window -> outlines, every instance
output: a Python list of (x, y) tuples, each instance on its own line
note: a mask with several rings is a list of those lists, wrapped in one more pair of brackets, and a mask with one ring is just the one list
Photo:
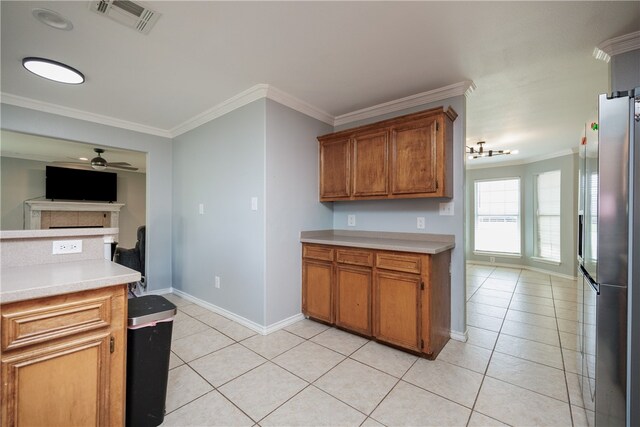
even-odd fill
[(510, 178), (497, 180), (475, 181), (475, 210), (474, 251), (479, 252), (485, 252), (521, 255), (520, 199), (520, 178)]
[(536, 198), (537, 202), (536, 219), (536, 256), (542, 259), (559, 262), (561, 258), (560, 252), (561, 230), (561, 219), (560, 215), (561, 211), (561, 172), (557, 170), (537, 175), (536, 184)]

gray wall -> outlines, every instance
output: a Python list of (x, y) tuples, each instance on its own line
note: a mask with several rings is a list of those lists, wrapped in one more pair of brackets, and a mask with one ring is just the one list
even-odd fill
[[(259, 324), (264, 323), (265, 221), (264, 205), (265, 135), (265, 100), (261, 99), (209, 122), (175, 138), (173, 144), (173, 287)], [(251, 211), (251, 197), (258, 197), (258, 211)], [(221, 289), (214, 288), (214, 278), (217, 274), (221, 279)], [(204, 204), (204, 215), (199, 214), (199, 203)]]
[[(23, 229), (24, 221), (23, 209), (25, 200), (43, 197), (45, 192), (45, 172), (48, 162), (21, 159), (6, 157), (1, 157), (0, 174), (1, 211), (0, 230)], [(118, 171), (117, 178), (118, 202), (125, 204), (120, 211), (119, 224), (120, 231), (119, 238), (119, 245), (126, 248), (132, 248), (136, 242), (136, 231), (138, 226), (145, 224), (146, 213), (145, 209), (146, 189), (146, 175), (141, 173)]]
[(316, 136), (332, 132), (332, 127), (324, 123), (268, 99), (266, 111), (266, 222), (266, 316), (265, 326), (301, 313), (301, 245), (299, 239), (300, 230), (327, 229), (332, 228), (333, 215), (331, 204), (318, 203), (318, 145)]
[[(451, 200), (454, 204), (454, 216), (439, 216), (439, 203), (449, 201), (449, 199), (421, 199), (348, 202), (334, 202), (333, 229), (347, 229), (423, 233), (450, 234), (455, 235), (455, 247), (452, 253), (451, 297), (451, 327), (453, 332), (460, 334), (466, 332), (465, 297), (465, 280), (464, 239), (465, 180), (464, 157), (466, 118), (466, 100), (463, 95), (432, 104), (424, 105), (410, 109), (338, 127), (336, 130), (340, 130), (430, 108), (442, 106), (446, 107), (450, 106), (459, 114), (454, 124), (453, 142), (454, 146), (454, 196)], [(425, 216), (426, 230), (417, 230), (416, 225), (416, 216)], [(347, 217), (350, 213), (356, 215), (356, 227), (347, 227)]]
[(147, 213), (147, 282), (150, 290), (164, 289), (171, 286), (171, 255), (172, 163), (171, 143), (170, 139), (127, 130), (5, 104), (1, 104), (1, 115), (0, 128), (8, 130), (98, 145), (135, 150), (147, 153), (147, 197), (146, 201)]
[[(467, 241), (467, 260), (489, 262), (489, 255), (477, 255), (473, 254), (474, 240), (474, 189), (474, 181), (479, 180), (514, 177), (519, 177), (521, 181), (521, 249), (523, 255), (519, 258), (495, 256), (495, 262), (500, 263), (532, 267), (575, 277), (577, 269), (576, 252), (577, 227), (576, 223), (577, 213), (578, 155), (574, 154), (521, 165), (509, 166), (494, 166), (486, 168), (467, 170), (467, 213), (466, 217)], [(535, 213), (534, 196), (536, 174), (554, 170), (561, 170), (561, 259), (560, 266), (531, 259), (535, 255), (534, 248), (535, 236), (534, 231)]]
[(611, 59), (611, 63), (610, 74), (612, 91), (627, 91), (640, 86), (640, 49), (613, 56)]

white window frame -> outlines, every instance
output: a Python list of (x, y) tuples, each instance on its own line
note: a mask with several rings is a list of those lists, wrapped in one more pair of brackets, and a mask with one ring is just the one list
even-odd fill
[[(562, 209), (561, 205), (562, 197), (562, 171), (558, 169), (540, 173), (535, 176), (534, 193), (534, 205), (535, 209), (534, 234), (533, 238), (534, 242), (534, 251), (535, 255), (533, 259), (539, 262), (543, 262), (557, 265), (561, 265), (562, 249)], [(558, 174), (557, 190), (559, 191), (558, 197), (557, 214), (553, 213), (549, 213), (541, 214), (540, 201), (539, 195), (541, 177), (546, 175), (548, 176), (552, 174)], [(557, 239), (557, 258), (543, 253), (543, 249), (540, 243), (541, 223), (541, 217), (557, 217), (558, 224)], [(545, 210), (552, 210), (550, 206)]]
[[(499, 257), (514, 258), (522, 258), (522, 243), (523, 245), (522, 231), (522, 178), (518, 176), (513, 177), (495, 178), (474, 180), (474, 216), (473, 220), (474, 228), (473, 239), (474, 243), (473, 253), (479, 255), (494, 255)], [(478, 184), (485, 182), (508, 181), (512, 181), (515, 180), (518, 182), (518, 203), (517, 201), (518, 210), (517, 214), (503, 215), (484, 215), (498, 217), (503, 216), (516, 216), (518, 235), (518, 252), (501, 251), (481, 249), (477, 249), (477, 238), (476, 240), (478, 225)]]

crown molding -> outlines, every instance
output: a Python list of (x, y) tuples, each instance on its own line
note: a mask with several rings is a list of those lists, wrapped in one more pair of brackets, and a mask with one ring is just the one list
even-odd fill
[(312, 105), (290, 95), (271, 85), (267, 85), (267, 92), (266, 97), (269, 99), (323, 122), (333, 126), (336, 118), (332, 115)]
[(569, 155), (577, 153), (579, 149), (577, 146), (572, 148), (566, 149), (557, 152), (515, 160), (502, 162), (498, 162), (479, 164), (473, 164), (469, 161), (466, 162), (465, 170), (472, 170), (489, 168), (513, 166), (528, 164), (536, 162)]
[(621, 54), (635, 50), (640, 49), (640, 31), (636, 31), (625, 35), (609, 39), (603, 42), (594, 48), (593, 55), (596, 59), (606, 61), (604, 62), (609, 62), (612, 56)]
[(169, 131), (173, 138), (194, 129), (208, 122), (255, 101), (266, 97), (269, 85), (265, 84), (257, 84), (244, 91), (189, 119)]
[(330, 125), (335, 126), (399, 111), (461, 95), (468, 96), (476, 87), (472, 81), (465, 81), (380, 104), (335, 117), (328, 113), (269, 84), (258, 84), (232, 97), (168, 130), (152, 127), (111, 117), (88, 112), (5, 93), (0, 93), (2, 103), (58, 115), (168, 138), (174, 138), (259, 99), (266, 98)]
[(0, 101), (5, 104), (11, 105), (34, 110), (62, 116), (96, 123), (115, 127), (152, 135), (168, 138), (172, 137), (169, 131), (120, 119), (88, 112), (58, 105), (2, 92), (0, 95)]
[(472, 81), (464, 81), (454, 84), (391, 101), (337, 116), (334, 121), (334, 126), (337, 126), (357, 121), (371, 118), (434, 102), (461, 95), (468, 96), (476, 87)]

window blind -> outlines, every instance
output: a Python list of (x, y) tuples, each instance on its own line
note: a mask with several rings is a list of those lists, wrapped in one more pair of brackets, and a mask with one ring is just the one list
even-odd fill
[(512, 254), (519, 255), (521, 251), (520, 210), (520, 178), (515, 178), (494, 180), (475, 181), (475, 208), (474, 251)]
[(537, 206), (536, 224), (537, 236), (536, 242), (537, 256), (541, 258), (559, 262), (561, 259), (561, 171), (559, 170), (542, 173), (538, 175), (536, 184), (537, 190), (536, 194)]

